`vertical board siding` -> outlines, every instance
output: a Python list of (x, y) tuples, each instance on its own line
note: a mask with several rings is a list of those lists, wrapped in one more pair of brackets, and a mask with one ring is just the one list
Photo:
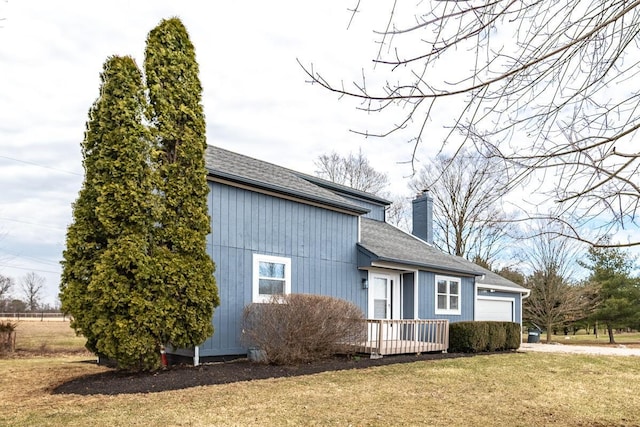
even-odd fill
[(402, 275), (402, 284), (403, 288), (402, 293), (403, 296), (402, 301), (402, 309), (403, 319), (414, 319), (414, 273), (406, 273)]
[(432, 272), (419, 271), (419, 318), (424, 319), (447, 319), (451, 322), (468, 321), (472, 321), (474, 317), (475, 290), (474, 279), (470, 277), (460, 277), (453, 274), (447, 274), (447, 276), (454, 277), (459, 277), (461, 280), (461, 315), (447, 315), (435, 314), (436, 301), (435, 300), (435, 278), (436, 274)]
[(213, 317), (214, 335), (199, 348), (202, 357), (240, 354), (247, 352), (240, 340), (243, 307), (252, 302), (253, 253), (291, 258), (292, 280), (292, 292), (322, 294), (345, 299), (353, 302), (366, 312), (366, 292), (360, 285), (361, 274), (357, 268), (357, 253), (356, 246), (358, 221), (357, 217), (221, 184), (210, 182), (209, 205), (212, 224), (212, 234), (208, 239), (207, 250), (217, 265), (215, 274), (219, 290), (221, 305), (216, 310)]
[(371, 201), (367, 201), (342, 192), (336, 191), (336, 194), (338, 194), (342, 197), (348, 200), (353, 204), (371, 210), (362, 216), (364, 217), (380, 221), (385, 221), (385, 205), (377, 203)]

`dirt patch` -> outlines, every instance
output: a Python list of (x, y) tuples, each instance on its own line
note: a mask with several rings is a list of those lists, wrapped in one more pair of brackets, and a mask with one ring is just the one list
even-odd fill
[(90, 395), (96, 394), (113, 395), (137, 393), (148, 393), (182, 389), (193, 387), (272, 378), (288, 377), (315, 374), (320, 372), (364, 368), (394, 364), (447, 359), (473, 356), (468, 354), (454, 353), (427, 353), (429, 354), (386, 356), (380, 359), (371, 359), (367, 357), (355, 358), (337, 357), (312, 363), (292, 366), (278, 366), (253, 363), (243, 358), (234, 361), (206, 364), (197, 367), (189, 366), (173, 366), (165, 370), (149, 373), (128, 373), (112, 371), (80, 377), (62, 384), (51, 390), (55, 394), (67, 394)]

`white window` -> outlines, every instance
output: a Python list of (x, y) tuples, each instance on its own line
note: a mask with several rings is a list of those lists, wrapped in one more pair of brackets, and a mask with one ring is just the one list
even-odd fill
[(288, 258), (255, 254), (253, 256), (253, 302), (266, 302), (270, 300), (273, 295), (282, 295), (291, 293), (291, 260)]
[(443, 276), (435, 276), (435, 291), (436, 303), (435, 314), (461, 314), (460, 304), (461, 298), (461, 281), (459, 278)]

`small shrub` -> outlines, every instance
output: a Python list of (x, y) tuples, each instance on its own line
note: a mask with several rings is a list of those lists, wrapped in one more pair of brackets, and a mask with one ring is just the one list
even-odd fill
[(0, 321), (0, 354), (11, 352), (15, 351), (15, 331), (17, 327), (17, 323), (9, 321)]
[(502, 322), (487, 322), (487, 331), (488, 335), (487, 344), (485, 351), (496, 351), (505, 349), (506, 345), (506, 328)]
[(506, 332), (505, 346), (505, 350), (514, 350), (519, 348), (521, 343), (522, 335), (522, 329), (520, 324), (513, 322), (504, 322), (506, 326), (505, 328)]
[(351, 302), (327, 296), (299, 294), (274, 297), (269, 303), (254, 303), (245, 307), (243, 315), (243, 343), (250, 347), (256, 347), (264, 352), (268, 364), (291, 364), (308, 362), (328, 357), (335, 354), (349, 352), (347, 343), (362, 340), (366, 330), (362, 321), (364, 317), (362, 311)]
[(455, 352), (474, 353), (491, 351), (514, 350), (520, 346), (520, 326), (518, 323), (508, 322), (474, 321), (476, 322), (458, 322), (450, 324), (450, 337), (449, 352)]
[(449, 352), (457, 352), (470, 353), (482, 351), (482, 349), (486, 347), (486, 336), (483, 332), (484, 325), (474, 322), (456, 322), (450, 324), (449, 333), (450, 333), (449, 342)]

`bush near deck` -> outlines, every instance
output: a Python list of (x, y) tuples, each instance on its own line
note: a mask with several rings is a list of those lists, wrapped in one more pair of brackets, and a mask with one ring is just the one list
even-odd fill
[(449, 352), (477, 353), (482, 352), (513, 350), (519, 348), (521, 338), (521, 329), (519, 323), (509, 322), (481, 321), (475, 321), (473, 322), (458, 322), (450, 324)]
[(350, 350), (345, 344), (363, 341), (367, 331), (362, 325), (363, 313), (359, 308), (349, 301), (327, 296), (304, 294), (275, 295), (269, 303), (254, 303), (245, 307), (243, 317), (243, 340), (248, 346), (256, 348), (264, 352), (263, 362), (284, 365), (310, 362)]

